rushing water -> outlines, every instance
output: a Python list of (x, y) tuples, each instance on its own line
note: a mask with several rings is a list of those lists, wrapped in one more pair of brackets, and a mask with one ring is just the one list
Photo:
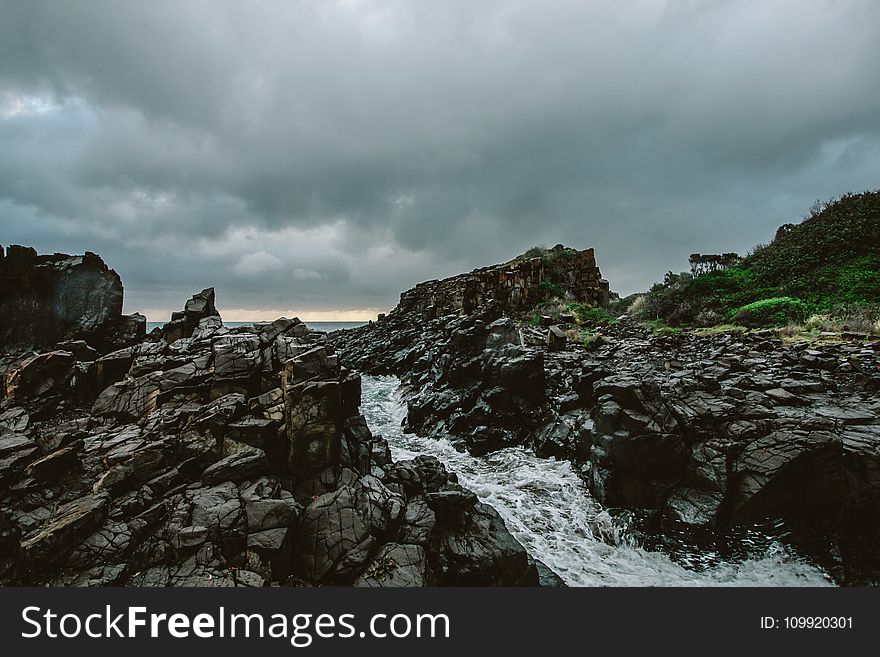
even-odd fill
[(364, 377), (362, 410), (372, 430), (388, 440), (395, 460), (409, 459), (419, 454), (434, 455), (459, 476), (459, 481), (498, 511), (515, 537), (537, 558), (541, 559), (572, 586), (804, 586), (829, 585), (831, 581), (824, 572), (793, 555), (779, 543), (771, 540), (755, 541), (756, 548), (742, 557), (725, 560), (713, 554), (697, 553), (672, 558), (663, 552), (647, 550), (637, 546), (590, 495), (584, 484), (566, 462), (539, 458), (524, 449), (510, 448), (478, 458), (457, 450), (447, 441), (422, 438), (402, 432), (400, 425), (406, 410), (400, 400), (397, 380), (392, 377)]

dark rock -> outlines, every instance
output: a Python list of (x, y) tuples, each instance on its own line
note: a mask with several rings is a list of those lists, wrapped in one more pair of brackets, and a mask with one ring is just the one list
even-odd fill
[(265, 452), (259, 449), (251, 448), (250, 450), (239, 452), (225, 458), (206, 468), (201, 477), (206, 484), (212, 485), (225, 481), (241, 482), (268, 473), (268, 465)]
[(70, 551), (82, 540), (87, 537), (102, 524), (106, 517), (108, 498), (106, 494), (85, 496), (61, 508), (36, 534), (25, 537), (21, 544), (22, 550), (30, 561), (57, 561)]
[(434, 583), (434, 576), (429, 565), (425, 549), (421, 545), (389, 543), (381, 548), (364, 572), (352, 585), (359, 587), (420, 587), (429, 586)]
[(547, 349), (552, 352), (565, 350), (568, 339), (562, 328), (554, 324), (549, 327), (547, 333)]
[(0, 246), (0, 317), (16, 319), (0, 323), (0, 349), (17, 350), (50, 346), (60, 341), (93, 333), (105, 323), (120, 318), (122, 309), (123, 289), (119, 276), (96, 255), (87, 251), (82, 257), (61, 254), (38, 255), (34, 249), (11, 245), (4, 254)]
[(27, 475), (39, 480), (48, 481), (53, 480), (66, 473), (76, 465), (79, 460), (78, 455), (83, 446), (83, 441), (76, 441), (76, 442), (55, 451), (33, 462), (27, 467), (26, 471)]
[[(445, 528), (441, 536), (439, 581), (442, 585), (461, 586), (537, 585), (537, 571), (530, 569), (526, 551), (510, 534), (496, 511), (486, 504), (478, 503), (460, 526)], [(523, 581), (526, 573), (532, 573), (533, 581)]]
[[(373, 477), (367, 476), (350, 485), (320, 496), (305, 509), (296, 531), (296, 547), (298, 563), (295, 569), (300, 575), (311, 581), (322, 581), (348, 555), (350, 560), (352, 551), (358, 555), (357, 562), (364, 566), (369, 554), (359, 547), (371, 537), (380, 539), (391, 535), (403, 512), (402, 500)], [(356, 569), (350, 563), (345, 574), (352, 574)]]
[(61, 395), (69, 386), (73, 371), (75, 359), (71, 353), (62, 351), (52, 351), (27, 358), (16, 367), (6, 373), (5, 382), (5, 394), (7, 398), (36, 398)]
[(172, 313), (171, 321), (162, 326), (162, 334), (168, 345), (181, 339), (191, 337), (202, 320), (211, 317), (220, 317), (215, 305), (215, 292), (213, 286), (193, 295), (191, 299), (186, 302), (184, 311)]

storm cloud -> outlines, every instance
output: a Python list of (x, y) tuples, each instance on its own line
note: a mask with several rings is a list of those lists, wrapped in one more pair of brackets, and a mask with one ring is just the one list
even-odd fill
[(124, 277), (127, 308), (160, 320), (198, 288), (216, 285), (220, 309), (230, 319), (295, 311), (304, 317), (363, 316), (393, 306), (400, 291), (418, 282), (510, 258), (537, 244), (595, 247), (602, 272), (621, 294), (644, 289), (670, 269), (682, 269), (690, 252), (744, 251), (772, 237), (777, 225), (800, 218), (814, 200), (880, 186), (880, 4), (873, 2), (736, 1), (571, 2), (547, 0), (408, 0), (279, 2), (151, 1), (1, 1), (0, 10), (0, 243), (30, 244), (42, 251), (97, 251)]

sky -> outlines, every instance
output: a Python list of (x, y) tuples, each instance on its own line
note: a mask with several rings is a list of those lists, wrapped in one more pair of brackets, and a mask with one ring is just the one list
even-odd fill
[(603, 276), (622, 295), (645, 289), (669, 270), (686, 270), (689, 253), (744, 252), (771, 239), (779, 225), (801, 219), (815, 200), (880, 187), (880, 3), (870, 0), (611, 1), (517, 0), (323, 0), (303, 1), (155, 0), (127, 4), (114, 0), (0, 1), (0, 244), (28, 244), (43, 252), (98, 252), (125, 282), (125, 312), (141, 312), (161, 322), (194, 292), (213, 284), (223, 318), (242, 321), (294, 315), (313, 320), (368, 319), (395, 306), (400, 292), (419, 282), (510, 259), (535, 245), (594, 247)]

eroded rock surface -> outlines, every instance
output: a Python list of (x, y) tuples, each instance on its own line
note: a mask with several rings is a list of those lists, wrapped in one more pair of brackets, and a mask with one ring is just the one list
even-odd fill
[(0, 248), (0, 318), (0, 352), (21, 352), (33, 348), (43, 348), (67, 339), (84, 338), (94, 347), (104, 350), (125, 342), (143, 339), (147, 320), (141, 316), (122, 316), (123, 286), (116, 272), (108, 268), (100, 257), (90, 252), (75, 256), (62, 254), (40, 255), (32, 248), (13, 245), (6, 249)]
[(363, 373), (397, 375), (401, 379), (408, 408), (405, 430), (424, 436), (447, 437), (475, 455), (518, 444), (535, 450), (540, 456), (570, 459), (598, 501), (611, 508), (647, 511), (652, 531), (712, 533), (757, 523), (782, 521), (815, 538), (800, 545), (844, 582), (880, 582), (880, 560), (874, 547), (880, 536), (880, 343), (867, 339), (833, 339), (817, 344), (784, 344), (774, 333), (757, 331), (712, 335), (685, 332), (662, 337), (626, 320), (596, 327), (588, 345), (561, 340), (559, 326), (536, 328), (507, 314), (494, 300), (463, 313), (461, 309), (430, 319), (399, 307), (377, 322), (331, 336), (343, 364)]
[(472, 498), (435, 459), (393, 464), (386, 441), (372, 434), (360, 411), (360, 377), (340, 365), (324, 334), (312, 331), (295, 318), (228, 329), (221, 323), (210, 288), (192, 297), (182, 314), (145, 340), (102, 355), (80, 344), (7, 361), (0, 415), (0, 583), (36, 585), (235, 586), (342, 584), (405, 586), (440, 584), (539, 584), (525, 551), (487, 507), (450, 502), (455, 496)]

